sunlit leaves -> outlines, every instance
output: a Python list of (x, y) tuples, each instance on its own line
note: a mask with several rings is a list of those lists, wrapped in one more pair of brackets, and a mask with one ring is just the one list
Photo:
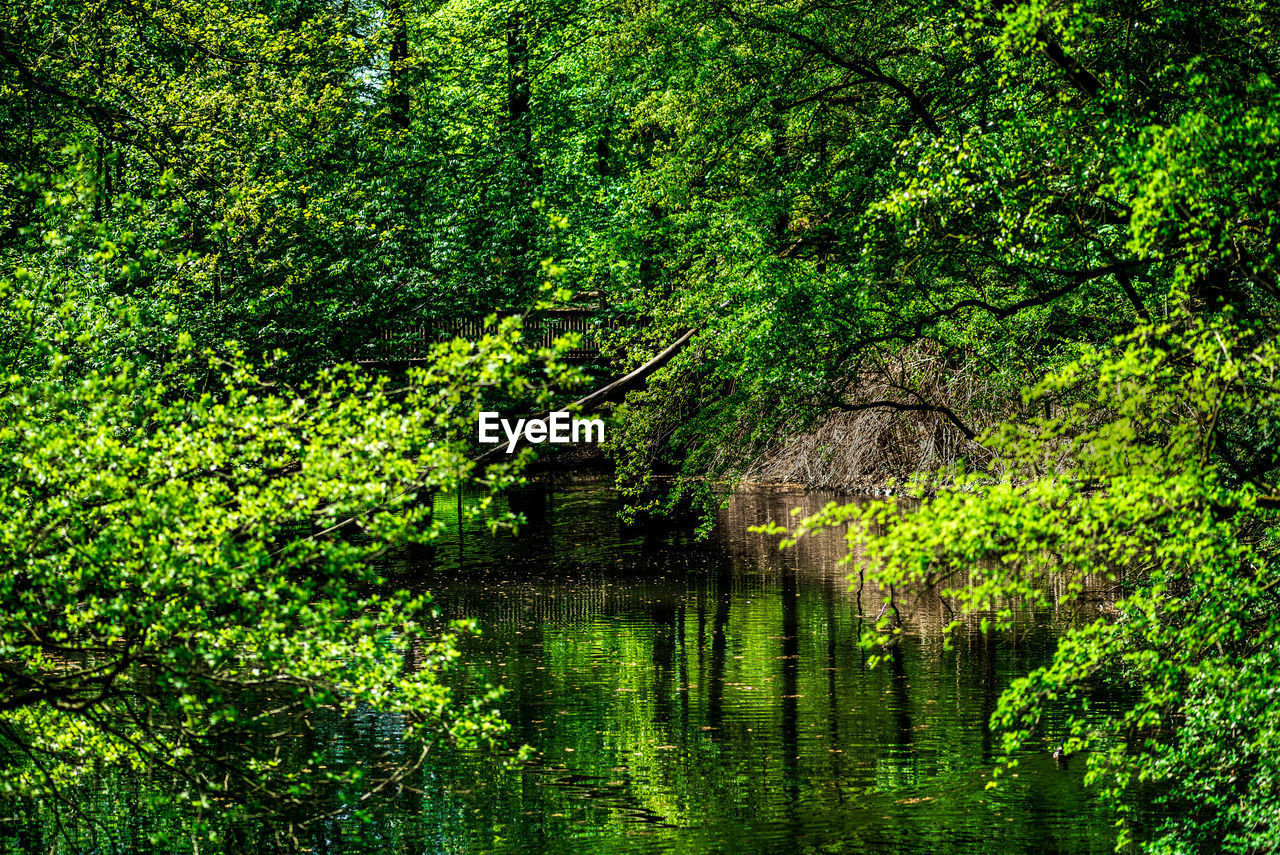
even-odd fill
[[(1027, 393), (1030, 404), (1048, 396), (1073, 403), (1055, 415), (1004, 425), (982, 439), (996, 452), (997, 468), (959, 478), (912, 510), (886, 503), (831, 507), (802, 524), (800, 531), (852, 521), (850, 544), (879, 584), (933, 587), (960, 614), (981, 616), (990, 628), (1008, 627), (1017, 608), (1084, 606), (1087, 590), (1100, 582), (1114, 592), (1108, 616), (1084, 622), (1062, 638), (1052, 664), (1014, 681), (993, 718), (1010, 753), (1052, 738), (1069, 752), (1088, 751), (1091, 776), (1122, 810), (1138, 781), (1158, 785), (1167, 814), (1153, 851), (1175, 851), (1180, 841), (1231, 840), (1247, 848), (1271, 835), (1267, 803), (1245, 796), (1238, 808), (1209, 811), (1182, 821), (1183, 804), (1200, 799), (1199, 765), (1249, 764), (1234, 775), (1275, 775), (1275, 722), (1265, 717), (1238, 723), (1238, 733), (1210, 734), (1203, 725), (1236, 707), (1261, 703), (1277, 691), (1274, 678), (1252, 677), (1246, 695), (1242, 676), (1268, 674), (1280, 628), (1272, 616), (1277, 578), (1273, 551), (1258, 539), (1270, 519), (1259, 510), (1274, 505), (1267, 482), (1242, 480), (1217, 455), (1223, 414), (1240, 409), (1275, 412), (1280, 405), (1274, 340), (1258, 341), (1228, 323), (1183, 319), (1181, 323), (1144, 329), (1051, 374)], [(1088, 706), (1092, 690), (1106, 681), (1123, 689), (1127, 701), (1101, 714)], [(1224, 772), (1212, 782), (1218, 792), (1246, 793), (1251, 787)], [(866, 640), (892, 644), (897, 627), (883, 620)], [(1186, 742), (1178, 726), (1194, 721)]]
[[(274, 359), (255, 360), (228, 343), (225, 357), (197, 351), (184, 331), (162, 360), (134, 362), (127, 352), (100, 351), (139, 331), (135, 312), (100, 304), (73, 279), (39, 283), (26, 276), (5, 283), (33, 308), (6, 315), (3, 357), (13, 371), (0, 387), (0, 503), (0, 551), (9, 563), (0, 578), (0, 748), (27, 758), (6, 768), (4, 794), (49, 796), (48, 787), (71, 786), (90, 765), (103, 763), (177, 776), (194, 817), (212, 800), (305, 822), (309, 795), (319, 783), (308, 762), (281, 765), (278, 742), (318, 712), (342, 717), (365, 705), (395, 718), (410, 745), (441, 736), (464, 745), (489, 744), (502, 729), (488, 696), (456, 699), (439, 678), (457, 655), (456, 637), (477, 630), (468, 622), (439, 627), (428, 596), (401, 591), (370, 593), (384, 584), (375, 562), (392, 547), (433, 538), (441, 526), (430, 514), (432, 495), (478, 482), (496, 490), (514, 483), (524, 458), (480, 468), (468, 457), (477, 413), (495, 394), (542, 402), (549, 381), (566, 379), (555, 352), (532, 353), (519, 346), (518, 322), (508, 319), (476, 343), (449, 342), (397, 381), (344, 365), (322, 371), (311, 381), (288, 385), (277, 379)], [(333, 762), (327, 766), (355, 798), (414, 767), (419, 749), (405, 747), (385, 769)], [(57, 321), (89, 365), (68, 358), (34, 313)], [(77, 334), (109, 325), (120, 329), (100, 344)]]

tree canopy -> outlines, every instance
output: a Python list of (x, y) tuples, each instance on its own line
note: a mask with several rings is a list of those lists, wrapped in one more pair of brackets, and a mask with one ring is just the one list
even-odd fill
[[(532, 409), (560, 399), (574, 380), (554, 352), (536, 352), (508, 319), (499, 334), (437, 347), (400, 383), (348, 366), (409, 335), (443, 338), (460, 323), (572, 301), (595, 312), (613, 374), (641, 365), (676, 341), (688, 342), (612, 413), (610, 450), (635, 514), (718, 497), (715, 484), (751, 475), (838, 470), (845, 487), (920, 473), (920, 506), (832, 507), (800, 528), (860, 520), (857, 552), (883, 583), (936, 586), (956, 609), (1000, 622), (1011, 602), (1042, 596), (1036, 580), (1103, 575), (1116, 587), (1115, 614), (1072, 632), (1055, 661), (1008, 692), (999, 715), (1014, 746), (1045, 736), (1084, 750), (1118, 806), (1153, 785), (1164, 821), (1132, 829), (1152, 851), (1254, 851), (1275, 846), (1274, 513), (1280, 464), (1275, 378), (1280, 220), (1280, 58), (1275, 5), (1257, 0), (744, 3), (733, 0), (414, 2), (15, 0), (0, 9), (0, 278), (4, 284), (0, 494), (5, 497), (1, 709), (13, 792), (42, 793), (73, 774), (89, 751), (127, 763), (158, 762), (191, 779), (194, 802), (213, 792), (218, 740), (256, 728), (222, 701), (225, 686), (257, 687), (285, 712), (348, 699), (373, 700), (457, 736), (490, 734), (495, 722), (450, 708), (432, 667), (404, 669), (410, 651), (443, 666), (451, 643), (423, 629), (430, 605), (416, 598), (367, 599), (371, 561), (395, 543), (431, 534), (415, 496), (477, 478), (498, 489), (515, 474), (469, 463), (474, 415), (487, 400)], [(1089, 707), (1090, 687), (1108, 679), (1133, 686), (1132, 703), (1105, 716)], [(164, 688), (158, 708), (136, 705), (140, 675)], [(260, 757), (261, 795), (288, 789)], [(867, 641), (894, 644), (891, 611)], [(676, 473), (670, 491), (651, 476)]]

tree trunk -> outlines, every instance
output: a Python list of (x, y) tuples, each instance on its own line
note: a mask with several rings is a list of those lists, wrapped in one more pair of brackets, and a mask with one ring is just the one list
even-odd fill
[(389, 115), (393, 126), (402, 129), (407, 129), (410, 121), (410, 109), (411, 105), (407, 71), (407, 62), (409, 58), (409, 47), (407, 25), (401, 0), (388, 0), (387, 9), (387, 18), (391, 33), (389, 56), (388, 101)]

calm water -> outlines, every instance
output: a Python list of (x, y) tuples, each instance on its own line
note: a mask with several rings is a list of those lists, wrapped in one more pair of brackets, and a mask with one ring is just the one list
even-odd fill
[[(860, 605), (836, 562), (844, 540), (833, 534), (786, 553), (746, 528), (768, 518), (785, 520), (793, 506), (815, 511), (831, 496), (772, 489), (736, 495), (708, 543), (684, 533), (626, 532), (616, 520), (616, 496), (599, 485), (583, 484), (527, 493), (514, 502), (532, 521), (517, 538), (490, 538), (478, 528), (445, 541), (430, 563), (407, 564), (402, 571), (434, 591), (447, 616), (478, 616), (486, 634), (467, 645), (468, 682), (502, 684), (510, 689), (501, 706), (512, 727), (512, 740), (534, 747), (534, 760), (518, 769), (449, 754), (434, 757), (424, 776), (425, 792), (407, 807), (426, 821), (388, 833), (405, 851), (523, 853), (1107, 852), (1113, 845), (1112, 829), (1082, 788), (1082, 762), (1060, 769), (1050, 757), (1051, 742), (1024, 758), (1012, 783), (994, 791), (985, 789), (997, 746), (986, 724), (1001, 690), (1012, 676), (1047, 660), (1056, 630), (1072, 618), (1068, 613), (1025, 614), (1019, 632), (990, 639), (973, 630), (946, 651), (936, 632), (946, 618), (938, 601), (902, 599), (909, 637), (890, 660), (871, 670), (859, 645)], [(879, 613), (881, 594), (867, 588), (860, 607), (868, 619)], [(437, 507), (446, 517), (454, 506), (445, 498)]]
[[(881, 594), (867, 586), (860, 601), (835, 563), (845, 552), (840, 533), (807, 540), (786, 553), (746, 528), (767, 519), (786, 521), (792, 508), (816, 510), (832, 496), (774, 488), (737, 494), (707, 542), (681, 530), (627, 531), (616, 520), (617, 496), (600, 484), (582, 483), (528, 491), (511, 500), (531, 520), (518, 536), (489, 537), (479, 520), (458, 526), (456, 497), (440, 497), (435, 510), (450, 532), (437, 547), (401, 556), (387, 567), (394, 585), (432, 590), (446, 617), (478, 617), (485, 635), (466, 642), (458, 689), (494, 684), (510, 689), (499, 705), (512, 726), (511, 745), (530, 745), (533, 759), (519, 764), (439, 748), (405, 790), (365, 805), (331, 802), (332, 818), (309, 827), (297, 847), (319, 853), (430, 853), (752, 855), (759, 853), (1075, 853), (1111, 851), (1113, 829), (1081, 785), (1082, 761), (1061, 769), (1050, 757), (1055, 725), (1048, 721), (1044, 742), (1022, 758), (1017, 777), (995, 791), (986, 789), (998, 745), (985, 724), (1011, 677), (1047, 661), (1056, 634), (1076, 616), (1064, 611), (1021, 614), (1018, 631), (991, 638), (972, 628), (945, 650), (938, 629), (949, 619), (938, 599), (899, 592), (907, 636), (887, 662), (872, 670), (857, 642), (860, 626), (881, 609)], [(77, 809), (59, 814), (12, 804), (0, 820), (0, 852), (275, 852), (277, 828), (235, 824), (226, 843), (196, 845), (162, 783), (96, 770), (67, 798)], [(398, 718), (363, 709), (347, 717), (315, 715), (314, 730), (280, 740), (288, 757), (319, 749), (333, 766), (372, 766), (403, 749)]]

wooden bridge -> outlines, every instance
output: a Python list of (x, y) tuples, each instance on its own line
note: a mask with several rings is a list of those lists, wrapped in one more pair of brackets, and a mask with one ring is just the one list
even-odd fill
[[(383, 330), (359, 361), (363, 364), (411, 363), (426, 358), (435, 344), (457, 337), (476, 340), (493, 329), (485, 324), (485, 315), (461, 318), (445, 319)], [(564, 358), (577, 362), (593, 362), (600, 356), (599, 333), (601, 325), (596, 307), (573, 307), (546, 310), (524, 317), (525, 340), (536, 346), (550, 347), (555, 339), (570, 331), (581, 334), (578, 346), (564, 353)]]

